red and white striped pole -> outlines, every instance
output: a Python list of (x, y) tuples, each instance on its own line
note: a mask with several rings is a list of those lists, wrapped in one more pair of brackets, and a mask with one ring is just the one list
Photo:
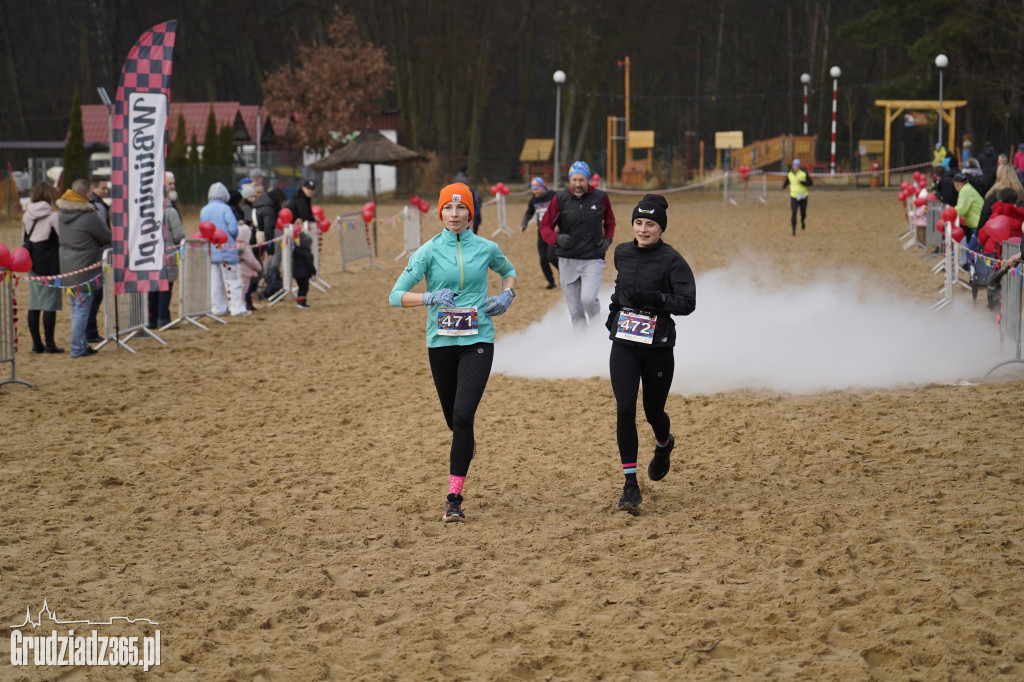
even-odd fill
[(830, 68), (830, 74), (833, 79), (832, 114), (831, 147), (830, 175), (834, 175), (835, 173), (836, 133), (837, 92), (838, 86), (838, 79), (841, 74), (841, 70), (837, 65)]
[(806, 138), (808, 134), (808, 88), (811, 78), (810, 73), (803, 73), (800, 77), (801, 82), (803, 85), (803, 134)]

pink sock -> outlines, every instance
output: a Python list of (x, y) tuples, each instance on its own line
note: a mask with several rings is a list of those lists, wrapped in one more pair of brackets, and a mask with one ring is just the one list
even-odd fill
[(450, 475), (449, 493), (460, 495), (465, 481), (466, 477), (462, 476), (458, 476)]

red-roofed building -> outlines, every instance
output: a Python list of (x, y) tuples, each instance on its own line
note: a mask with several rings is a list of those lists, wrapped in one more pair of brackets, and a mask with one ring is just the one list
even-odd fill
[[(171, 102), (168, 115), (168, 134), (171, 139), (176, 134), (179, 116), (184, 117), (186, 140), (190, 142), (194, 137), (201, 144), (205, 136), (207, 121), (212, 107), (218, 130), (225, 125), (233, 126), (235, 141), (240, 144), (255, 144), (257, 139), (256, 121), (258, 115), (261, 125), (260, 138), (261, 146), (278, 147), (289, 122), (287, 118), (271, 117), (263, 106), (257, 105), (241, 105), (237, 102)], [(85, 143), (87, 147), (96, 146), (108, 147), (109, 133), (107, 108), (103, 105), (82, 105), (82, 112)]]

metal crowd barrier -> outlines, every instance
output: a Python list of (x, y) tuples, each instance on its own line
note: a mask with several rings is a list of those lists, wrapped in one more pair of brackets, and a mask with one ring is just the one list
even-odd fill
[(420, 211), (416, 208), (407, 205), (404, 207), (402, 215), (403, 221), (404, 245), (404, 250), (393, 259), (398, 260), (403, 258), (409, 256), (417, 250), (421, 244), (421, 226)]
[(368, 226), (360, 227), (357, 214), (338, 215), (334, 224), (338, 231), (340, 250), (342, 262), (342, 269), (346, 270), (348, 264), (365, 258), (369, 261), (367, 268), (376, 268), (373, 262), (373, 253), (371, 236)]
[(14, 274), (8, 269), (0, 267), (0, 363), (10, 363), (10, 378), (0, 381), (0, 386), (10, 383), (20, 384), (35, 388), (34, 384), (27, 381), (16, 378), (16, 367), (15, 363), (16, 347), (16, 332), (15, 328), (16, 304), (14, 293)]
[[(998, 368), (1013, 364), (1024, 364), (1022, 357), (1022, 333), (1021, 329), (1022, 307), (1022, 277), (1019, 269), (1017, 274), (1009, 274), (1002, 279), (1002, 292), (1000, 308), (1000, 331), (1004, 339), (1008, 338), (1016, 342), (1015, 358), (997, 364), (986, 374), (986, 378)], [(1002, 246), (1001, 257), (1004, 261), (1021, 252), (1021, 243), (1003, 242)], [(1024, 265), (1018, 265), (1017, 268), (1024, 268)]]
[(268, 299), (268, 308), (272, 307), (288, 296), (296, 299), (297, 288), (293, 286), (293, 253), (292, 249), (294, 241), (291, 225), (284, 225), (283, 235), (278, 245), (280, 249), (280, 269), (282, 288)]
[(941, 309), (952, 302), (954, 283), (959, 277), (960, 245), (952, 239), (952, 224), (949, 220), (944, 223), (943, 240), (943, 257), (939, 263), (942, 267), (945, 282), (940, 290), (942, 298), (930, 307), (929, 311), (933, 312)]
[(935, 227), (942, 224), (941, 214), (944, 208), (944, 204), (940, 201), (929, 201), (926, 205), (926, 230), (924, 246), (929, 254), (934, 254), (940, 251), (942, 244), (942, 233)]
[[(767, 175), (762, 169), (750, 169), (747, 179), (742, 179), (740, 173), (736, 171), (727, 171), (723, 173), (723, 193), (724, 199), (733, 205), (737, 205), (737, 200), (755, 199), (766, 205), (767, 187)], [(730, 184), (730, 179), (741, 179)], [(742, 193), (737, 189), (742, 185)], [(732, 192), (730, 195), (730, 187), (732, 187)], [(748, 191), (753, 188), (753, 192)]]
[(313, 242), (312, 251), (316, 273), (310, 280), (310, 284), (322, 292), (333, 287), (320, 276), (321, 268), (321, 257), (323, 234), (320, 230), (318, 225), (314, 224), (314, 228), (308, 230)]
[(498, 228), (492, 233), (492, 237), (496, 236), (500, 234), (514, 235), (515, 233), (507, 224), (507, 207), (504, 193), (498, 193), (495, 198), (498, 216)]
[(179, 296), (179, 304), (178, 317), (162, 327), (160, 331), (172, 328), (181, 323), (189, 323), (208, 331), (208, 327), (199, 322), (200, 318), (206, 317), (226, 325), (226, 321), (212, 314), (210, 298), (210, 242), (199, 239), (186, 239), (179, 246), (180, 261), (178, 282)]
[[(1005, 276), (1002, 281), (1002, 297), (1000, 311), (1000, 326), (1004, 337), (1009, 338), (1017, 343), (1017, 359), (1021, 358), (1022, 277), (1018, 276)], [(1005, 261), (1021, 252), (1021, 244), (1005, 241), (1002, 244), (1001, 260)]]
[(119, 295), (115, 295), (113, 271), (111, 260), (112, 256), (112, 249), (105, 249), (102, 258), (103, 281), (101, 285), (103, 289), (103, 310), (104, 320), (102, 334), (104, 340), (97, 345), (97, 349), (112, 341), (132, 353), (137, 352), (126, 343), (145, 330), (147, 337), (154, 339), (164, 345), (168, 345), (165, 341), (146, 328), (148, 317), (148, 292), (129, 292)]

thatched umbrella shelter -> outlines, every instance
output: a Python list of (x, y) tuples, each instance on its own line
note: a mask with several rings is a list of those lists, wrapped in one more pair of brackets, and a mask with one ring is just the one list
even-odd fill
[[(379, 164), (395, 166), (400, 166), (415, 162), (423, 162), (428, 160), (426, 156), (391, 141), (375, 129), (366, 128), (356, 138), (327, 156), (311, 164), (312, 168), (319, 171), (329, 171), (361, 164), (370, 164), (371, 199), (376, 205), (375, 165)], [(376, 219), (373, 224), (374, 247), (376, 250)]]

